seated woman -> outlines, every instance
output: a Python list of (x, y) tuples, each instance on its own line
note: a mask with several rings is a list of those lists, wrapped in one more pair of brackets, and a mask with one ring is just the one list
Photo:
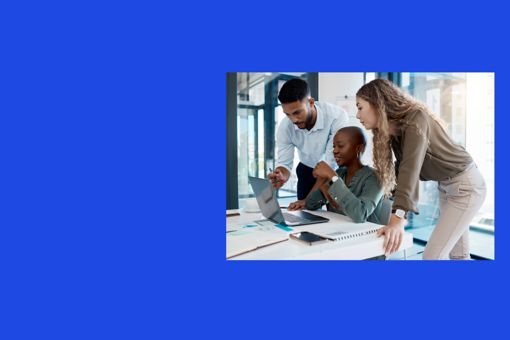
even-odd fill
[(388, 222), (381, 212), (383, 201), (383, 188), (378, 179), (374, 169), (361, 163), (360, 158), (366, 147), (366, 140), (362, 131), (359, 127), (352, 126), (339, 129), (333, 140), (333, 153), (339, 168), (335, 171), (325, 162), (321, 161), (314, 167), (313, 174), (321, 184), (319, 189), (309, 194), (306, 199), (291, 203), (288, 208), (289, 211), (302, 209), (315, 210), (326, 204), (328, 210), (349, 216), (354, 222), (359, 223), (367, 221), (379, 224), (384, 224)]

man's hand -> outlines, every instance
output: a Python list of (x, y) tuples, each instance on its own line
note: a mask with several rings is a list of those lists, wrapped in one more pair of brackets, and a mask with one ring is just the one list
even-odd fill
[(324, 161), (320, 161), (315, 167), (313, 171), (313, 176), (316, 178), (323, 178), (327, 180), (327, 181), (331, 180), (331, 178), (337, 175), (335, 171), (325, 162)]
[(282, 187), (288, 179), (289, 176), (281, 170), (280, 166), (272, 172), (268, 173), (268, 178), (270, 181), (274, 189), (278, 189)]

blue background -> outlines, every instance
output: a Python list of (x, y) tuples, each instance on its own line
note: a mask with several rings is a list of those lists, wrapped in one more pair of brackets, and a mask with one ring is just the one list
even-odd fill
[[(479, 3), (435, 1), (417, 2), (283, 2), (268, 1), (223, 3), (188, 1), (181, 3), (128, 2), (116, 3), (66, 2), (1, 4), (0, 16), (2, 53), (0, 129), (1, 151), (0, 224), (1, 338), (175, 338), (343, 338), (490, 338), (506, 333), (504, 311), (509, 301), (507, 216), (504, 212), (508, 189), (505, 129), (508, 125), (509, 94), (508, 12), (494, 1)], [(226, 71), (461, 71), (492, 71), (496, 73), (496, 260), (463, 262), (246, 262), (225, 262)]]

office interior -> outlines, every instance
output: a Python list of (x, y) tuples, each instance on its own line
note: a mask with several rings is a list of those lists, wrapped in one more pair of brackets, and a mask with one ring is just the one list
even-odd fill
[[(487, 196), (482, 207), (471, 223), (470, 232), (470, 246), (472, 260), (495, 259), (494, 220), (494, 73), (475, 72), (463, 73), (361, 72), (289, 72), (285, 73), (267, 72), (239, 72), (227, 74), (227, 209), (242, 209), (247, 199), (254, 196), (248, 181), (248, 176), (265, 177), (276, 165), (276, 133), (279, 122), (286, 118), (277, 97), (280, 88), (287, 80), (297, 77), (307, 80), (310, 86), (311, 95), (315, 100), (328, 102), (340, 106), (349, 114), (349, 124), (362, 127), (356, 117), (355, 93), (364, 84), (376, 78), (387, 78), (415, 98), (425, 103), (446, 125), (447, 131), (455, 142), (465, 147), (472, 156), (484, 176), (487, 186)], [(419, 216), (411, 213), (406, 230), (414, 236), (414, 248), (407, 254), (409, 259), (419, 259), (434, 227), (439, 214), (437, 182), (420, 182)], [(295, 169), (300, 161), (295, 151), (294, 166), (291, 178), (277, 193), (280, 204), (285, 206), (296, 200), (296, 189), (297, 181)], [(364, 164), (372, 165), (371, 132), (365, 130), (368, 145), (362, 159)]]

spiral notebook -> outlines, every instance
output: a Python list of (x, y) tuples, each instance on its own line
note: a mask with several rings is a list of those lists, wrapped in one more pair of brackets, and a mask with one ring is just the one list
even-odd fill
[(323, 237), (333, 241), (343, 242), (348, 241), (363, 240), (369, 238), (377, 238), (377, 231), (384, 226), (381, 225), (371, 224), (370, 225), (362, 224), (351, 223), (344, 225), (329, 225), (321, 226), (321, 228), (317, 228), (309, 231), (315, 234)]

